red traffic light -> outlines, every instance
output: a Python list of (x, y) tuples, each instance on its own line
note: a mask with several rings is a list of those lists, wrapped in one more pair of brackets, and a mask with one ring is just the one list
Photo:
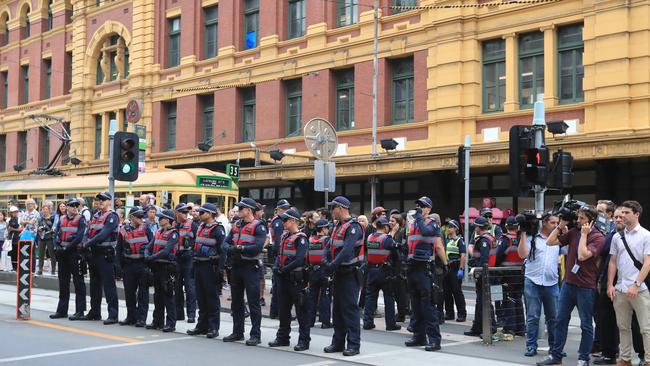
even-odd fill
[(135, 144), (135, 142), (134, 140), (130, 138), (126, 138), (121, 141), (120, 146), (123, 149), (128, 150), (132, 149)]

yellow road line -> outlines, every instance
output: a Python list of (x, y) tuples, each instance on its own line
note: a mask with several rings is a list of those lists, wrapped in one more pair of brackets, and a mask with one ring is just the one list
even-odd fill
[(26, 322), (33, 325), (40, 326), (70, 332), (80, 334), (88, 335), (101, 338), (129, 343), (135, 343), (139, 341), (135, 339), (111, 335), (110, 334), (92, 331), (69, 327), (50, 323), (32, 320)]

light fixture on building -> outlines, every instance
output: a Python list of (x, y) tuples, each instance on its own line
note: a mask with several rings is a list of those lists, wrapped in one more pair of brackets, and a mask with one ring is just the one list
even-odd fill
[(277, 150), (273, 150), (269, 151), (270, 157), (275, 161), (281, 161), (285, 156), (285, 154), (279, 150), (275, 149)]
[(16, 172), (20, 172), (24, 170), (25, 169), (25, 165), (24, 163), (14, 164), (13, 168)]
[(198, 144), (198, 149), (203, 152), (207, 152), (211, 149), (213, 145), (212, 144), (214, 140), (215, 139), (211, 138)]
[(562, 120), (558, 120), (560, 121), (551, 121), (546, 123), (548, 131), (554, 135), (557, 134), (565, 134), (567, 131), (569, 127), (567, 123)]
[(381, 145), (381, 146), (384, 150), (389, 151), (396, 150), (397, 147), (399, 143), (395, 140), (391, 138), (387, 139), (383, 139), (380, 141)]

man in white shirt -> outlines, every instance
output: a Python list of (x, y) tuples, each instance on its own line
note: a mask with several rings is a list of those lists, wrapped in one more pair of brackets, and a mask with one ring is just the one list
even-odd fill
[(217, 214), (216, 221), (220, 222), (222, 226), (223, 226), (225, 231), (225, 235), (227, 236), (231, 229), (231, 225), (227, 217), (225, 216), (220, 208), (217, 208)]
[[(612, 240), (610, 251), (611, 256), (608, 271), (608, 295), (614, 303), (620, 340), (619, 353), (620, 359), (618, 365), (631, 365), (632, 335), (631, 327), (633, 311), (636, 313), (645, 350), (650, 350), (650, 294), (644, 281), (650, 271), (650, 232), (639, 224), (639, 218), (642, 212), (642, 206), (637, 201), (624, 201), (619, 208), (625, 229), (614, 236)], [(650, 352), (646, 352), (645, 360), (646, 364), (650, 362)], [(616, 285), (614, 285), (614, 278), (618, 274)]]

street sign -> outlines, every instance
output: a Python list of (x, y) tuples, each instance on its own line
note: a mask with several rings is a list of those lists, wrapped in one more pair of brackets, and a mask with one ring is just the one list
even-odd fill
[(314, 118), (307, 122), (304, 128), (304, 135), (305, 143), (309, 151), (316, 157), (322, 160), (328, 160), (336, 153), (338, 142), (336, 131), (332, 125), (327, 120), (320, 118)]
[(137, 134), (139, 141), (139, 154), (138, 173), (145, 173), (145, 162), (146, 140), (146, 125), (135, 124), (135, 133)]
[(128, 102), (126, 109), (126, 119), (128, 123), (137, 123), (141, 119), (142, 113), (142, 101), (135, 99), (133, 99)]
[(239, 177), (239, 168), (240, 168), (239, 164), (235, 164), (229, 163), (226, 167), (226, 172), (230, 177), (234, 179), (238, 179)]
[(33, 254), (32, 250), (34, 241), (32, 240), (19, 240), (18, 262), (19, 264), (17, 271), (17, 291), (16, 318), (19, 320), (30, 320), (30, 315), (31, 289), (32, 277), (31, 258)]
[(326, 191), (329, 192), (334, 192), (336, 183), (335, 181), (336, 177), (336, 171), (335, 162), (332, 161), (316, 160), (314, 162), (314, 190), (322, 192)]

